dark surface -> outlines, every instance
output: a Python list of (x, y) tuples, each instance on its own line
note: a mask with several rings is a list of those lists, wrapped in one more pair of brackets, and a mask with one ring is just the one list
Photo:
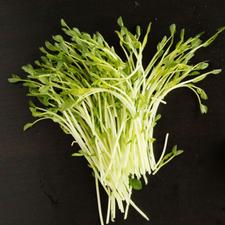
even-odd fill
[[(20, 67), (25, 64), (31, 62), (39, 56), (38, 47), (53, 34), (60, 32), (59, 19), (63, 17), (68, 23), (88, 32), (100, 31), (110, 43), (116, 44), (116, 37), (114, 32), (117, 17), (121, 15), (130, 29), (138, 24), (145, 26), (148, 21), (153, 21), (150, 51), (154, 50), (154, 46), (167, 31), (169, 25), (174, 22), (180, 28), (185, 27), (189, 36), (202, 31), (206, 31), (206, 37), (215, 32), (217, 28), (225, 24), (225, 1), (197, 0), (193, 1), (163, 0), (152, 1), (148, 0), (94, 1), (59, 0), (55, 1), (37, 0), (22, 1), (0, 0), (0, 95), (1, 106), (0, 115), (1, 120), (0, 133), (0, 225), (95, 225), (99, 223), (95, 194), (94, 181), (85, 161), (81, 158), (73, 158), (69, 155), (75, 150), (70, 145), (72, 138), (63, 134), (57, 126), (49, 121), (42, 122), (32, 129), (24, 133), (22, 128), (25, 123), (32, 120), (31, 116), (27, 108), (26, 90), (22, 87), (8, 84), (7, 79), (11, 73), (21, 73)], [(192, 93), (185, 90), (180, 90), (167, 97), (168, 105), (159, 108), (163, 116), (156, 131), (156, 136), (161, 143), (166, 132), (170, 133), (169, 145), (177, 144), (186, 152), (159, 172), (156, 177), (150, 177), (150, 184), (141, 191), (134, 193), (133, 198), (137, 203), (150, 217), (150, 221), (146, 221), (131, 208), (127, 222), (123, 220), (119, 213), (115, 225), (225, 225), (225, 35), (223, 33), (214, 44), (198, 54), (198, 60), (210, 59), (212, 67), (224, 69), (221, 75), (209, 78), (202, 82), (200, 86), (205, 88), (209, 97), (207, 104), (209, 108), (208, 114), (202, 116), (198, 110), (197, 102)]]

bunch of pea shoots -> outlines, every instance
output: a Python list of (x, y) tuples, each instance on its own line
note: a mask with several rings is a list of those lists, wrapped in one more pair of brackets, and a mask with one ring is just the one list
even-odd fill
[[(15, 74), (8, 80), (13, 83), (21, 82), (28, 90), (28, 96), (30, 96), (29, 107), (33, 117), (37, 118), (34, 122), (24, 125), (24, 131), (43, 119), (49, 119), (58, 124), (66, 134), (71, 134), (75, 141), (81, 149), (72, 156), (81, 156), (85, 158), (94, 175), (96, 188), (97, 203), (101, 225), (115, 220), (117, 208), (124, 214), (124, 220), (127, 216), (130, 205), (147, 220), (147, 216), (131, 199), (133, 189), (142, 189), (142, 181), (147, 185), (149, 175), (153, 175), (173, 158), (183, 152), (175, 146), (168, 153), (167, 148), (168, 134), (165, 135), (164, 147), (156, 155), (154, 151), (154, 128), (161, 115), (157, 113), (160, 104), (166, 104), (165, 97), (172, 91), (179, 88), (188, 88), (196, 95), (200, 108), (201, 113), (207, 113), (207, 108), (201, 101), (208, 99), (205, 91), (196, 84), (208, 76), (220, 73), (221, 69), (205, 70), (208, 66), (207, 60), (192, 64), (191, 60), (197, 51), (201, 48), (207, 47), (225, 28), (221, 28), (212, 36), (205, 41), (201, 40), (202, 33), (186, 39), (184, 28), (180, 32), (175, 44), (176, 27), (173, 23), (169, 28), (169, 35), (163, 37), (157, 46), (156, 52), (147, 65), (143, 67), (143, 52), (146, 46), (151, 27), (151, 22), (147, 28), (145, 34), (141, 36), (141, 28), (137, 25), (135, 33), (130, 32), (124, 24), (121, 17), (117, 20), (120, 29), (116, 31), (123, 54), (119, 56), (113, 47), (108, 44), (101, 34), (97, 32), (91, 35), (76, 28), (71, 28), (61, 19), (61, 24), (64, 35), (56, 35), (51, 42), (45, 41), (45, 47), (40, 48), (42, 55), (40, 59), (35, 61), (33, 66), (29, 64), (22, 67), (27, 75), (22, 77)], [(100, 195), (100, 184), (108, 196), (107, 210), (103, 216)]]

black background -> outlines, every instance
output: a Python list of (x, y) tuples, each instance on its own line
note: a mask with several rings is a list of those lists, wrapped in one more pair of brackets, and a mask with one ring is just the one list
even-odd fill
[[(40, 54), (37, 47), (42, 46), (45, 40), (50, 39), (52, 35), (60, 32), (59, 19), (64, 18), (69, 25), (78, 27), (82, 30), (90, 32), (100, 31), (111, 44), (118, 45), (114, 31), (116, 27), (116, 20), (121, 14), (131, 31), (137, 23), (144, 27), (149, 21), (153, 21), (153, 28), (146, 54), (147, 58), (153, 55), (156, 44), (168, 30), (168, 26), (172, 23), (176, 23), (179, 28), (186, 27), (187, 37), (205, 30), (205, 38), (215, 32), (217, 28), (225, 24), (225, 1), (195, 0), (184, 1), (160, 0), (135, 0), (107, 0), (103, 1), (85, 0), (81, 1), (71, 0), (57, 0), (53, 1), (39, 0), (20, 1), (8, 0), (0, 0), (0, 99), (1, 105), (0, 116), (1, 120), (0, 131), (0, 225), (95, 225), (99, 224), (95, 193), (94, 180), (84, 158), (71, 158), (71, 153), (78, 149), (70, 146), (72, 138), (63, 134), (56, 124), (49, 121), (42, 122), (25, 133), (21, 130), (24, 124), (32, 120), (28, 107), (25, 87), (9, 85), (7, 79), (11, 73), (22, 73), (21, 66), (34, 61)], [(206, 104), (210, 107), (207, 115), (200, 114), (195, 96), (187, 90), (178, 90), (166, 98), (168, 104), (159, 108), (163, 116), (156, 129), (156, 135), (158, 142), (156, 149), (160, 150), (166, 132), (170, 133), (169, 146), (176, 144), (186, 152), (160, 171), (156, 176), (150, 178), (149, 185), (134, 193), (133, 198), (136, 202), (150, 217), (150, 221), (146, 221), (131, 208), (128, 218), (125, 222), (119, 212), (115, 225), (225, 225), (225, 49), (225, 34), (223, 34), (209, 47), (199, 52), (196, 60), (210, 59), (212, 68), (220, 68), (224, 70), (220, 75), (209, 77), (200, 84), (205, 89), (210, 97)], [(103, 203), (105, 198), (103, 193)]]

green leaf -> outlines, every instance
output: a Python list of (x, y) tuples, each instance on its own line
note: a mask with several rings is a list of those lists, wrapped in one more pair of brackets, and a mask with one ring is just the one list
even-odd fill
[(161, 119), (161, 114), (157, 114), (155, 118), (155, 122)]
[(82, 150), (80, 150), (77, 152), (72, 154), (73, 157), (80, 157), (84, 156), (84, 152), (83, 154)]
[(216, 34), (215, 34), (202, 44), (204, 45), (202, 46), (206, 47), (212, 43), (217, 37), (219, 34), (225, 30), (225, 26), (224, 26), (220, 28), (219, 28)]
[(177, 150), (177, 145), (174, 145), (172, 149), (172, 153), (175, 154), (176, 154)]
[(202, 42), (201, 39), (198, 38), (194, 38), (191, 43), (191, 48), (193, 48), (193, 49), (198, 47), (198, 45), (199, 47)]
[(206, 78), (207, 75), (201, 75), (199, 76), (195, 78), (194, 77), (193, 83), (196, 83), (201, 81)]
[(33, 126), (33, 123), (26, 123), (23, 128), (23, 131), (25, 131)]
[(26, 72), (32, 75), (33, 75), (35, 71), (32, 65), (30, 64), (28, 64), (22, 67), (22, 69)]
[(170, 152), (166, 154), (163, 158), (161, 162), (162, 165), (166, 160), (167, 160), (173, 156), (175, 154), (172, 152)]
[(62, 19), (60, 21), (62, 27), (68, 27), (68, 26), (65, 21), (66, 20)]
[(179, 149), (178, 151), (177, 146), (178, 145), (174, 145), (172, 149), (172, 152), (174, 156), (177, 156), (183, 153), (183, 150)]
[(136, 31), (137, 37), (140, 37), (141, 33), (141, 29), (140, 26), (136, 26)]
[(46, 48), (50, 50), (51, 51), (57, 51), (57, 48), (49, 42), (47, 40), (45, 43)]
[(180, 38), (182, 42), (184, 39), (185, 29), (181, 29), (180, 34)]
[(200, 110), (202, 114), (206, 114), (208, 110), (208, 107), (206, 105), (202, 104), (200, 104)]
[(141, 190), (142, 188), (142, 182), (139, 180), (135, 178), (130, 178), (129, 181), (131, 187), (135, 190)]
[(60, 35), (56, 35), (52, 37), (54, 38), (53, 39), (57, 42), (59, 42), (59, 43), (64, 41), (62, 36)]
[(174, 34), (176, 31), (176, 25), (175, 24), (171, 24), (170, 27), (170, 31), (171, 35), (175, 35)]
[(220, 69), (214, 69), (216, 70), (212, 70), (211, 73), (212, 74), (216, 75), (220, 73), (221, 73), (222, 70)]
[(200, 95), (201, 99), (206, 100), (208, 99), (208, 97), (206, 93), (203, 89), (199, 88), (196, 89), (198, 94)]
[(47, 54), (48, 54), (47, 50), (43, 47), (40, 47), (39, 49), (42, 53)]
[(18, 76), (19, 75), (14, 74), (13, 73), (11, 78), (8, 78), (8, 81), (11, 83), (17, 83), (23, 80)]
[(198, 71), (194, 71), (190, 73), (189, 72), (189, 76), (195, 76), (200, 75), (200, 72)]
[(162, 50), (167, 40), (167, 36), (164, 36), (160, 43), (158, 43), (157, 48), (158, 51)]
[(69, 100), (64, 101), (60, 108), (61, 108), (61, 111), (64, 111), (71, 108), (74, 104), (75, 102), (71, 99), (67, 99)]
[(176, 156), (177, 156), (183, 153), (185, 151), (181, 150), (177, 150), (176, 152)]
[(205, 62), (200, 62), (202, 63), (197, 64), (196, 70), (203, 70), (207, 68), (209, 64)]
[(124, 26), (122, 17), (119, 17), (117, 21), (118, 25), (121, 27), (123, 27)]

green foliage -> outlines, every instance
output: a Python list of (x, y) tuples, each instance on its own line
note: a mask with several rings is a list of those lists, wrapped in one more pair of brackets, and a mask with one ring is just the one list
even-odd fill
[(134, 190), (141, 190), (142, 188), (142, 182), (139, 180), (135, 178), (131, 178), (129, 179), (130, 185)]
[(122, 60), (113, 47), (109, 46), (101, 34), (97, 33), (92, 35), (80, 31), (76, 28), (71, 28), (61, 19), (61, 25), (66, 37), (56, 34), (51, 42), (45, 41), (45, 47), (39, 48), (43, 55), (40, 59), (35, 61), (35, 65), (27, 65), (22, 67), (27, 74), (25, 78), (14, 75), (8, 81), (14, 83), (20, 82), (28, 88), (28, 94), (31, 98), (30, 105), (30, 111), (37, 120), (24, 126), (25, 131), (40, 120), (49, 119), (58, 124), (66, 134), (72, 135), (81, 148), (79, 152), (72, 155), (85, 157), (95, 176), (98, 205), (101, 224), (103, 224), (99, 190), (99, 182), (108, 195), (108, 207), (106, 219), (107, 224), (110, 219), (114, 221), (116, 214), (116, 205), (124, 214), (124, 218), (127, 217), (129, 206), (134, 207), (144, 218), (149, 219), (134, 203), (131, 199), (132, 189), (142, 189), (141, 178), (147, 185), (148, 179), (147, 174), (155, 174), (163, 166), (183, 151), (174, 146), (171, 152), (166, 153), (168, 137), (167, 133), (160, 158), (156, 160), (153, 145), (155, 140), (153, 136), (154, 127), (161, 116), (157, 112), (159, 105), (165, 102), (165, 97), (172, 91), (179, 88), (189, 88), (197, 97), (201, 112), (206, 114), (207, 108), (201, 101), (207, 99), (207, 95), (203, 89), (199, 88), (196, 84), (211, 74), (218, 74), (220, 70), (205, 71), (209, 64), (205, 61), (193, 64), (191, 60), (200, 48), (208, 46), (225, 28), (219, 29), (217, 33), (204, 42), (200, 38), (202, 33), (185, 40), (183, 28), (180, 33), (180, 40), (174, 45), (174, 38), (176, 31), (175, 23), (170, 26), (168, 36), (164, 36), (157, 46), (157, 51), (145, 68), (142, 63), (143, 53), (151, 27), (150, 23), (142, 40), (141, 29), (138, 25), (134, 35), (125, 27), (121, 16), (118, 20), (119, 30), (115, 31), (118, 36), (120, 45), (126, 59)]

